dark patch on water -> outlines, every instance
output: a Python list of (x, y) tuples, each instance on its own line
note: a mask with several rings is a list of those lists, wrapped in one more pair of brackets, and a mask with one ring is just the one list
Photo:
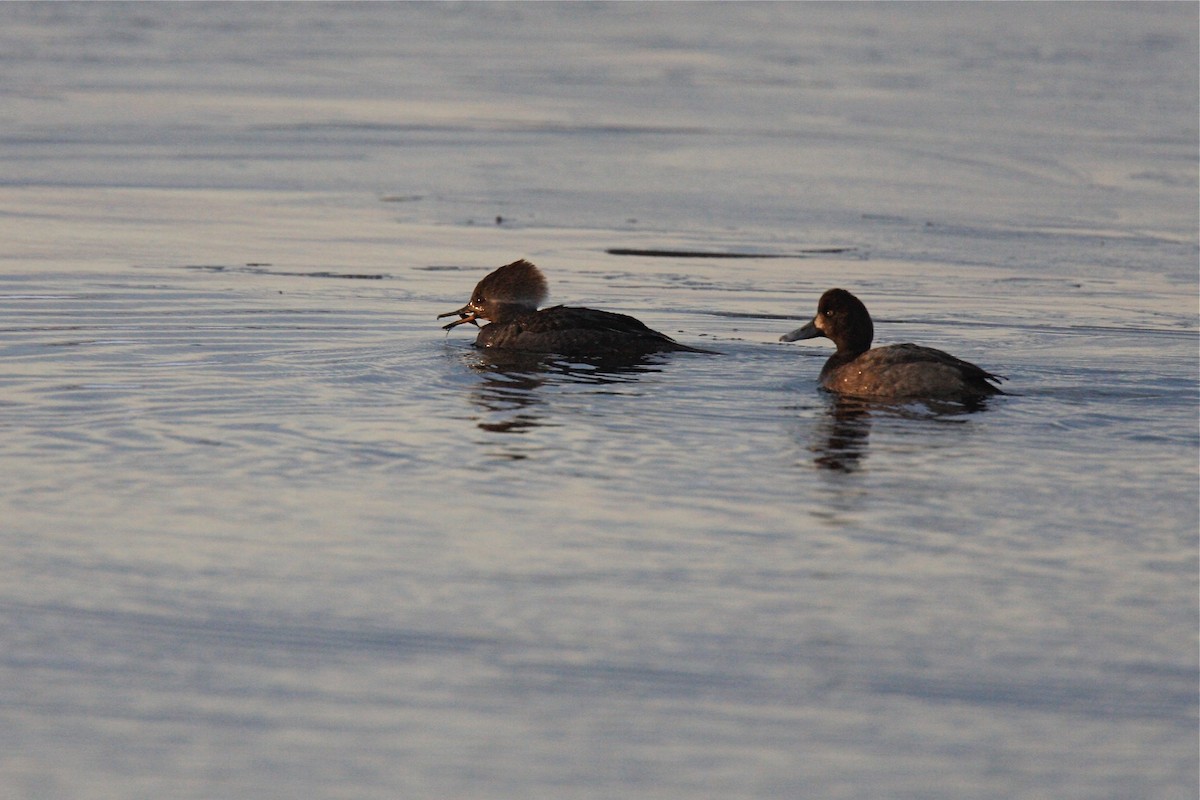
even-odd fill
[(324, 270), (305, 272), (268, 269), (271, 265), (263, 263), (248, 263), (242, 266), (210, 265), (185, 265), (184, 269), (217, 273), (238, 273), (290, 277), (323, 278), (361, 280), (381, 280), (385, 278), (385, 274), (369, 273), (340, 273)]
[(853, 247), (835, 247), (831, 248), (817, 248), (800, 250), (792, 253), (764, 253), (697, 251), (665, 249), (609, 248), (604, 251), (609, 255), (675, 258), (736, 259), (760, 259), (805, 258), (815, 255), (841, 254), (855, 251)]

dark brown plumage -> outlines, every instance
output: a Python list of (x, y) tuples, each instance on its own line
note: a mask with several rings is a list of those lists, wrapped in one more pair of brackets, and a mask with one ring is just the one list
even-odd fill
[(499, 268), (484, 278), (477, 284), (467, 305), (438, 317), (458, 315), (459, 319), (444, 326), (447, 330), (464, 323), (478, 324), (477, 319), (491, 320), (479, 332), (475, 343), (477, 347), (499, 348), (574, 356), (607, 355), (618, 353), (645, 353), (665, 351), (711, 352), (683, 345), (627, 315), (579, 307), (559, 306), (538, 310), (538, 306), (549, 295), (546, 280), (538, 268), (528, 261), (520, 260)]
[(842, 289), (831, 289), (820, 297), (817, 314), (809, 323), (781, 337), (781, 341), (793, 341), (821, 337), (831, 338), (838, 350), (824, 365), (819, 378), (822, 387), (832, 392), (855, 397), (891, 399), (947, 399), (970, 400), (1003, 393), (995, 384), (1004, 378), (937, 349), (905, 343), (871, 349), (873, 324), (865, 305), (852, 294)]

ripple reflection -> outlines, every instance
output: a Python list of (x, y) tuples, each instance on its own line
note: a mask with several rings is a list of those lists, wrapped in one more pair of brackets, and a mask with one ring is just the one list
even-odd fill
[(483, 379), (470, 393), (470, 399), (483, 414), (477, 421), (478, 428), (492, 433), (523, 434), (535, 428), (556, 424), (549, 421), (546, 390), (570, 391), (572, 387), (583, 387), (583, 391), (611, 391), (612, 386), (635, 383), (643, 375), (661, 372), (663, 363), (659, 354), (608, 355), (600, 357), (565, 359), (560, 356), (521, 352), (484, 350), (472, 352), (468, 357), (468, 367)]
[(974, 399), (968, 402), (930, 400), (904, 403), (890, 403), (838, 396), (832, 396), (829, 401), (828, 412), (812, 430), (809, 450), (814, 453), (813, 463), (819, 468), (836, 472), (851, 473), (858, 471), (869, 452), (869, 437), (874, 417), (886, 417), (907, 420), (918, 420), (951, 422), (964, 421), (959, 418), (987, 409), (989, 398)]

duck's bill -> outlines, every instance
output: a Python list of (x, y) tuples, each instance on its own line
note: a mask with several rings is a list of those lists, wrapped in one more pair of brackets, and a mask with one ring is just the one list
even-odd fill
[(824, 336), (823, 332), (816, 326), (816, 320), (814, 319), (803, 326), (799, 328), (781, 336), (779, 341), (786, 342), (817, 338)]
[(461, 318), (443, 326), (443, 330), (449, 330), (454, 327), (466, 323), (471, 323), (478, 327), (477, 314), (471, 310), (469, 305), (454, 311), (442, 313), (437, 316), (437, 319), (457, 315)]

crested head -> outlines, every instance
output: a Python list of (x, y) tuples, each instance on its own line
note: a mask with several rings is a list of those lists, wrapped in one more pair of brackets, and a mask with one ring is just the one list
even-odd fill
[(442, 327), (447, 330), (462, 324), (473, 324), (477, 326), (480, 318), (499, 323), (508, 321), (521, 314), (535, 311), (548, 295), (547, 281), (535, 265), (525, 260), (520, 260), (494, 270), (477, 284), (468, 303), (460, 309), (438, 315), (439, 318), (456, 315), (460, 318)]
[(522, 259), (496, 269), (477, 284), (472, 295), (471, 305), (481, 310), (498, 305), (511, 305), (526, 310), (535, 310), (549, 295), (547, 281), (541, 272), (534, 264)]

